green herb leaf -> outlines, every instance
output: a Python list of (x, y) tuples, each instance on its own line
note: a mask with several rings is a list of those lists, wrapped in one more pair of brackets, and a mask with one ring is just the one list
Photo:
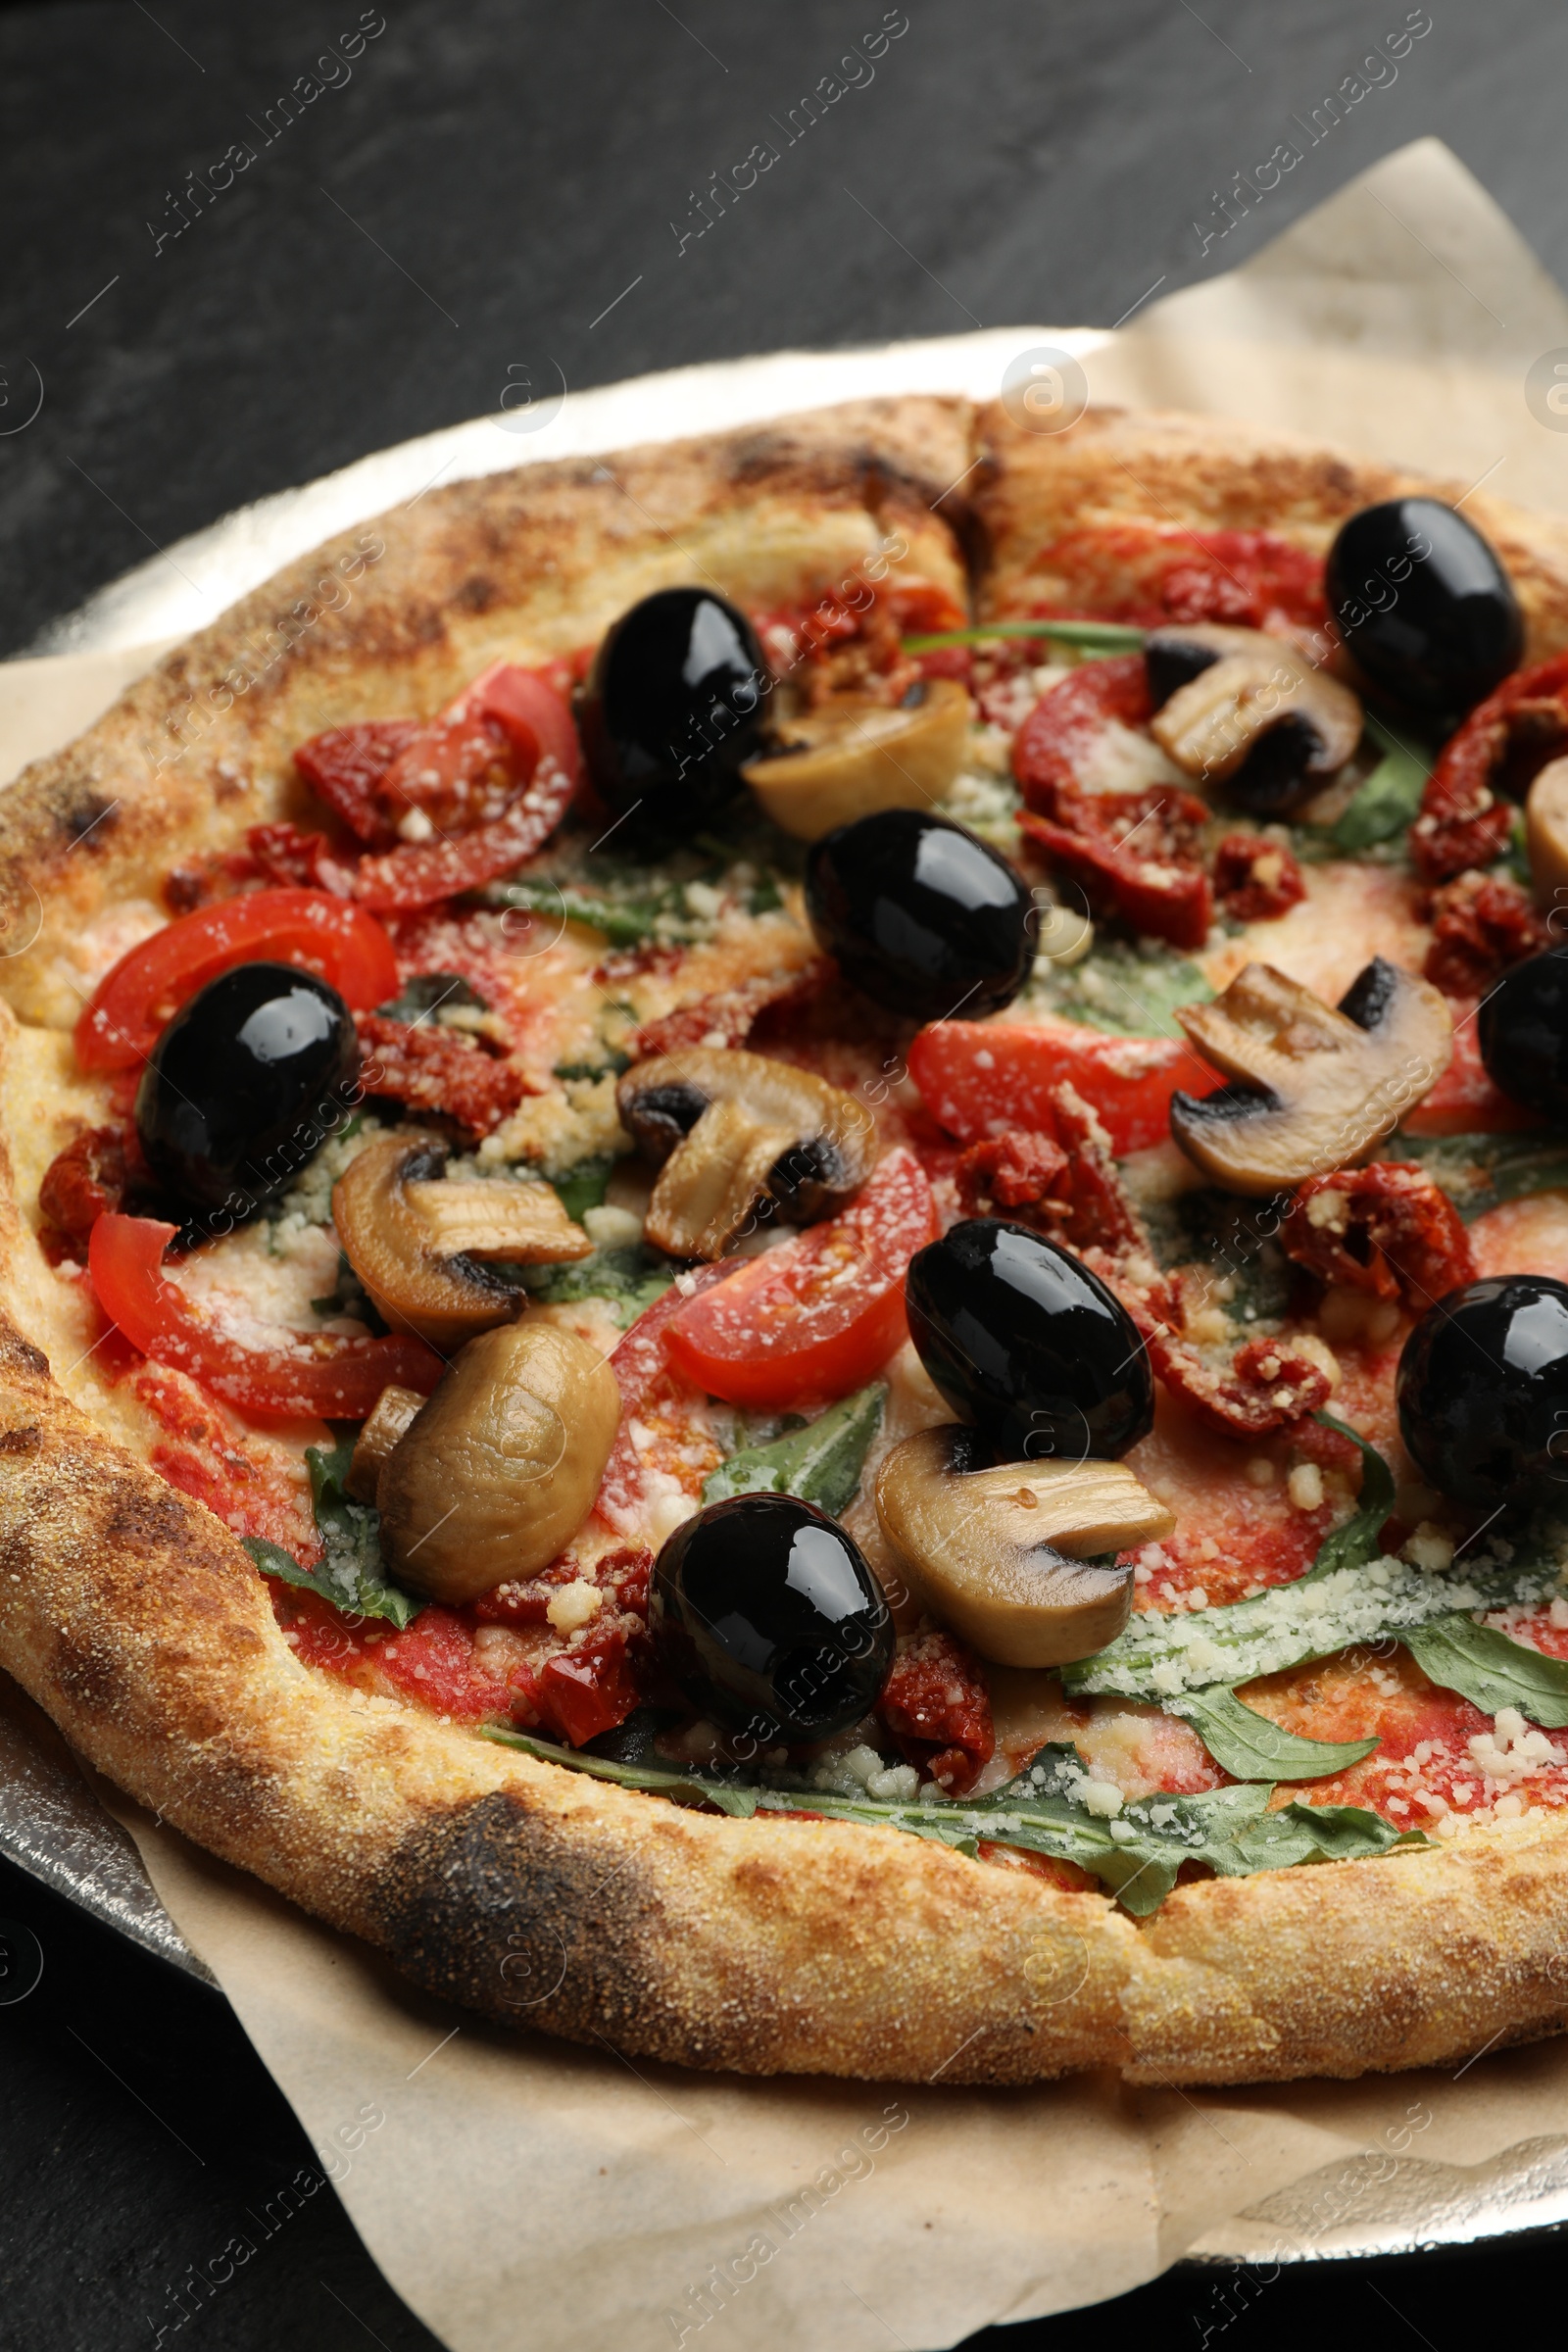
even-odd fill
[(1248, 1875), (1258, 1870), (1289, 1867), (1306, 1863), (1369, 1859), (1397, 1847), (1424, 1846), (1431, 1842), (1420, 1831), (1396, 1831), (1376, 1812), (1353, 1806), (1316, 1807), (1300, 1799), (1276, 1811), (1263, 1813), (1234, 1842), (1246, 1868), (1241, 1872), (1220, 1875)]
[(1440, 1687), (1454, 1690), (1487, 1713), (1494, 1716), (1502, 1708), (1513, 1708), (1535, 1724), (1553, 1730), (1568, 1727), (1568, 1663), (1545, 1655), (1465, 1615), (1459, 1613), (1430, 1622), (1403, 1637), (1404, 1644), (1428, 1678)]
[(616, 899), (545, 880), (509, 882), (491, 887), (484, 895), (488, 904), (538, 913), (548, 920), (579, 922), (600, 931), (612, 947), (636, 946), (653, 935), (662, 906), (654, 900)]
[(1420, 1137), (1395, 1132), (1384, 1150), (1388, 1159), (1415, 1159), (1450, 1199), (1467, 1222), (1511, 1199), (1568, 1187), (1568, 1144), (1560, 1137), (1529, 1132)]
[(903, 640), (903, 651), (911, 655), (953, 646), (973, 645), (1006, 637), (1035, 638), (1057, 642), (1090, 652), (1122, 653), (1141, 649), (1148, 632), (1135, 626), (1096, 620), (1033, 620), (1000, 621), (964, 629), (913, 635)]
[(1305, 1581), (1321, 1580), (1348, 1568), (1357, 1568), (1378, 1555), (1381, 1532), (1393, 1511), (1396, 1489), (1392, 1469), (1382, 1455), (1354, 1429), (1322, 1410), (1313, 1416), (1321, 1425), (1353, 1442), (1362, 1455), (1362, 1473), (1357, 1511), (1349, 1521), (1324, 1539)]
[(603, 1205), (611, 1175), (615, 1164), (614, 1154), (590, 1156), (576, 1163), (563, 1175), (551, 1181), (568, 1216), (579, 1222), (586, 1209)]
[(756, 1811), (761, 1792), (755, 1788), (709, 1776), (699, 1771), (622, 1763), (564, 1747), (502, 1726), (482, 1725), (481, 1736), (499, 1743), (517, 1748), (544, 1760), (618, 1786), (659, 1793), (679, 1802), (710, 1804), (735, 1818), (749, 1818)]
[(349, 1497), (344, 1485), (354, 1450), (354, 1439), (346, 1435), (331, 1447), (306, 1447), (305, 1457), (310, 1477), (315, 1519), (326, 1551), (317, 1570), (308, 1571), (283, 1548), (260, 1539), (242, 1539), (261, 1572), (319, 1594), (347, 1615), (383, 1618), (402, 1631), (426, 1604), (387, 1581), (380, 1554), (378, 1513)]
[(670, 1260), (641, 1244), (598, 1250), (592, 1256), (574, 1261), (517, 1268), (517, 1281), (530, 1297), (545, 1304), (566, 1304), (592, 1298), (609, 1302), (624, 1330), (668, 1288), (674, 1276)]
[(1161, 947), (1157, 956), (1146, 955), (1129, 942), (1099, 937), (1089, 955), (1070, 966), (1052, 965), (1044, 957), (1036, 963), (1028, 985), (1028, 1001), (1061, 1016), (1115, 1035), (1181, 1040), (1186, 1036), (1174, 1017), (1177, 1006), (1209, 1001), (1213, 993), (1197, 965)]
[(1294, 1735), (1243, 1703), (1229, 1686), (1217, 1685), (1172, 1700), (1167, 1711), (1189, 1722), (1220, 1767), (1239, 1781), (1274, 1784), (1325, 1777), (1350, 1768), (1380, 1745), (1377, 1737), (1345, 1742), (1322, 1741)]
[(481, 1010), (488, 1009), (486, 1002), (461, 974), (439, 971), (415, 976), (405, 982), (394, 999), (376, 1007), (378, 1015), (408, 1023), (421, 1020), (450, 1005)]
[(1404, 831), (1416, 816), (1430, 772), (1430, 762), (1418, 747), (1403, 742), (1369, 713), (1366, 729), (1385, 755), (1365, 780), (1332, 829), (1333, 844), (1349, 856)]
[(838, 1403), (807, 1425), (765, 1445), (742, 1446), (708, 1477), (701, 1492), (704, 1505), (740, 1494), (755, 1493), (788, 1494), (835, 1515), (845, 1508), (857, 1491), (867, 1450), (880, 1425), (887, 1390), (882, 1384), (873, 1384)]

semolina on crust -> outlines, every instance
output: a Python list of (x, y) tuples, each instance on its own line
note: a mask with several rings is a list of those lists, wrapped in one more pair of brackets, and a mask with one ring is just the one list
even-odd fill
[[(0, 804), (0, 891), (41, 918), (33, 947), (0, 968), (0, 1659), (97, 1768), (207, 1847), (389, 1954), (414, 1980), (497, 2019), (699, 2068), (1006, 2084), (1101, 2065), (1136, 2082), (1238, 2082), (1425, 2066), (1568, 2025), (1568, 1818), (1483, 1831), (1434, 1849), (1180, 1886), (1152, 1919), (1135, 1923), (1099, 1892), (1065, 1893), (1025, 1871), (989, 1867), (901, 1833), (784, 1818), (741, 1822), (695, 1813), (540, 1762), (302, 1667), (275, 1625), (266, 1588), (228, 1528), (138, 1459), (132, 1428), (79, 1404), (80, 1308), (42, 1268), (28, 1136), (43, 1071), (77, 1007), (58, 962), (73, 934), (125, 898), (151, 897), (168, 866), (292, 809), (289, 752), (316, 729), (393, 709), (431, 710), (489, 660), (569, 652), (651, 588), (696, 577), (758, 605), (823, 591), (900, 532), (911, 570), (964, 594), (963, 541), (988, 613), (1042, 599), (1032, 554), (1095, 513), (1270, 528), (1316, 547), (1353, 507), (1416, 484), (1318, 450), (1179, 418), (1090, 415), (1072, 434), (1042, 440), (957, 402), (905, 400), (831, 411), (717, 440), (521, 472), (440, 491), (294, 565), (162, 662), (74, 746), (33, 765)], [(1535, 657), (1568, 643), (1568, 531), (1476, 502), (1521, 584)], [(962, 515), (945, 491), (972, 466), (980, 478)], [(258, 656), (292, 612), (295, 636), (264, 668)]]

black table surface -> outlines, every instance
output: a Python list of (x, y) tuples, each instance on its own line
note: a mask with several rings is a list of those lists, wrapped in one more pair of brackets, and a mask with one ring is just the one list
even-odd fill
[[(1560, 166), (1568, 20), (1549, 0), (1431, 1), (1430, 29), (1396, 58), (1387, 44), (1427, 11), (1333, 0), (1286, 11), (1274, 0), (992, 0), (980, 6), (808, 0), (764, 10), (748, 0), (282, 0), (212, 10), (187, 0), (71, 0), (0, 13), (0, 158), (5, 254), (0, 303), (0, 653), (16, 653), (93, 589), (233, 507), (412, 435), (498, 408), (510, 384), (587, 386), (687, 362), (1028, 321), (1113, 323), (1142, 300), (1232, 266), (1383, 154), (1428, 132), (1442, 136), (1494, 194), (1558, 279), (1568, 279), (1568, 184)], [(226, 2005), (0, 1865), (0, 1918), (35, 1936), (45, 1966), (33, 1992), (0, 2004), (0, 2343), (46, 2352), (116, 2352), (182, 2334), (219, 2352), (432, 2344), (378, 2274), (328, 2188), (269, 2231), (268, 2207), (311, 2153)], [(1562, 2258), (1551, 2236), (1457, 2254), (1231, 2277), (1178, 2271), (1087, 2322), (1110, 2345), (1157, 2331), (1228, 2351), (1338, 2328), (1446, 2348), (1545, 2297)], [(1353, 73), (1371, 87), (1264, 202), (1204, 251), (1219, 196)], [(180, 2283), (235, 2235), (257, 2250), (207, 2301)], [(993, 2352), (1067, 2343), (1083, 2323), (1069, 2317), (985, 2337)], [(700, 199), (766, 141), (779, 157), (741, 199)], [(789, 143), (789, 114), (829, 75), (839, 94)]]

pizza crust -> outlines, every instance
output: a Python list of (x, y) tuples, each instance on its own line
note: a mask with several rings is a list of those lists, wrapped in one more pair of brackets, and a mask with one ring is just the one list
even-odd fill
[[(69, 1397), (45, 1350), (75, 1385), (82, 1302), (43, 1267), (27, 1218), (37, 1178), (13, 1174), (37, 1112), (41, 1043), (0, 1011), (0, 1660), (99, 1770), (201, 1843), (387, 1954), (416, 1982), (497, 2019), (700, 2068), (1011, 2084), (1102, 2065), (1137, 2082), (1235, 2082), (1423, 2066), (1568, 2024), (1568, 1819), (1484, 1830), (1431, 1850), (1183, 1886), (1142, 1924), (1098, 1892), (1064, 1893), (1026, 1870), (982, 1865), (901, 1833), (776, 1817), (735, 1822), (588, 1780), (305, 1669), (275, 1624), (267, 1591), (234, 1536)], [(441, 492), (297, 565), (162, 663), (76, 744), (32, 768), (0, 806), (0, 875), (15, 898), (37, 894), (43, 927), (34, 951), (0, 967), (0, 990), (25, 1021), (64, 1026), (77, 1010), (57, 959), (76, 931), (127, 898), (150, 897), (167, 865), (289, 809), (288, 752), (315, 728), (394, 708), (431, 710), (491, 658), (567, 651), (655, 585), (704, 575), (754, 601), (802, 593), (900, 530), (921, 574), (961, 591), (958, 556), (933, 510), (971, 459), (970, 418), (960, 404), (911, 400), (832, 413), (714, 443), (505, 476)], [(1317, 530), (1394, 477), (1189, 420), (1094, 418), (1060, 443), (1008, 438), (993, 415), (980, 420), (993, 470), (976, 503), (992, 536), (991, 598), (1013, 594), (1023, 537), (1098, 497), (1120, 504), (1115, 451), (1193, 519), (1262, 520), (1292, 484), (1288, 527)], [(206, 695), (356, 547), (365, 560), (348, 605), (322, 613), (162, 771), (156, 749), (193, 692)], [(1531, 565), (1533, 631), (1568, 637), (1568, 556), (1536, 518), (1513, 517), (1495, 536)]]

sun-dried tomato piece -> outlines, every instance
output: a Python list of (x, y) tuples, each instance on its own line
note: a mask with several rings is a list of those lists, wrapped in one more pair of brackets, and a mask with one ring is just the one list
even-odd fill
[(326, 837), (318, 831), (307, 830), (285, 820), (249, 828), (246, 837), (246, 851), (227, 861), (236, 880), (256, 880), (269, 887), (317, 887), (345, 898), (353, 896), (354, 868), (334, 855)]
[(593, 1622), (586, 1632), (545, 1662), (536, 1675), (532, 1701), (546, 1729), (574, 1748), (622, 1723), (641, 1701), (642, 1691), (633, 1643), (641, 1629), (639, 1620), (618, 1614)]
[(1022, 813), (1022, 830), (1046, 851), (1055, 870), (1080, 887), (1095, 914), (1116, 916), (1138, 934), (1160, 938), (1182, 949), (1201, 947), (1212, 919), (1212, 888), (1199, 857), (1208, 808), (1197, 797), (1171, 787), (1156, 786), (1133, 793), (1094, 794), (1064, 784), (1055, 791), (1056, 818)]
[(835, 969), (825, 958), (817, 958), (788, 973), (759, 976), (696, 1000), (642, 1027), (633, 1044), (638, 1056), (666, 1055), (703, 1048), (743, 1046), (763, 1010), (791, 1008), (808, 1003), (822, 987)]
[(358, 1037), (367, 1061), (361, 1074), (368, 1093), (398, 1100), (419, 1115), (445, 1115), (477, 1137), (491, 1134), (516, 1107), (531, 1089), (514, 1062), (487, 1052), (472, 1039), (427, 1020), (410, 1024), (374, 1012), (357, 1016)]
[[(1285, 624), (1315, 629), (1324, 622), (1323, 558), (1266, 530), (1193, 530), (1181, 525), (1117, 522), (1072, 531), (1040, 553), (1032, 567), (1036, 575), (1054, 576), (1073, 612), (1153, 628), (1166, 621), (1216, 621), (1258, 629)], [(1064, 603), (1039, 611), (1067, 613)]]
[(644, 1544), (628, 1544), (613, 1546), (588, 1567), (567, 1551), (528, 1581), (511, 1581), (495, 1588), (472, 1604), (477, 1621), (521, 1627), (546, 1625), (550, 1601), (566, 1586), (585, 1581), (606, 1594), (607, 1604), (645, 1619), (654, 1553)]
[(87, 1129), (58, 1154), (45, 1171), (39, 1190), (39, 1206), (47, 1226), (67, 1243), (85, 1244), (99, 1215), (122, 1209), (133, 1178), (122, 1129), (105, 1126)]
[(385, 795), (386, 780), (396, 761), (421, 730), (415, 719), (369, 720), (324, 731), (299, 747), (294, 756), (297, 767), (313, 789), (358, 840), (372, 848), (389, 848), (398, 840), (397, 823), (402, 808), (389, 805)]
[(1056, 1191), (1068, 1206), (1063, 1238), (1074, 1248), (1097, 1246), (1110, 1251), (1134, 1254), (1153, 1267), (1152, 1251), (1144, 1223), (1129, 1199), (1117, 1169), (1108, 1133), (1097, 1113), (1071, 1084), (1063, 1081), (1053, 1090), (1050, 1108), (1067, 1164)]
[(1467, 869), (1434, 893), (1430, 913), (1434, 936), (1423, 966), (1425, 977), (1449, 995), (1475, 999), (1487, 995), (1508, 967), (1550, 945), (1549, 929), (1521, 886), (1510, 877)]
[(1417, 1312), (1475, 1277), (1476, 1267), (1468, 1234), (1451, 1200), (1418, 1163), (1379, 1162), (1307, 1180), (1295, 1194), (1294, 1212), (1280, 1226), (1280, 1239), (1289, 1256), (1328, 1283), (1347, 1285), (1386, 1299), (1399, 1298)]
[(1507, 847), (1514, 819), (1510, 802), (1522, 800), (1537, 771), (1568, 747), (1568, 654), (1515, 672), (1470, 713), (1443, 749), (1424, 791), (1421, 808), (1409, 834), (1409, 854), (1417, 877), (1430, 886), (1445, 882), (1468, 868), (1492, 865)]
[(1099, 741), (1111, 721), (1129, 727), (1146, 726), (1153, 710), (1144, 656), (1136, 654), (1082, 663), (1042, 696), (1015, 735), (1012, 753), (1013, 772), (1027, 806), (1041, 816), (1059, 817), (1058, 797), (1064, 789), (1080, 789)]
[(1214, 854), (1213, 886), (1217, 900), (1234, 919), (1246, 923), (1282, 917), (1307, 894), (1299, 863), (1290, 847), (1255, 834), (1238, 832), (1223, 837)]
[(968, 1790), (994, 1751), (995, 1738), (989, 1691), (976, 1658), (950, 1633), (927, 1630), (900, 1640), (898, 1650), (874, 1711), (907, 1757), (950, 1794), (960, 1795)]
[(1286, 1339), (1250, 1341), (1237, 1351), (1229, 1369), (1209, 1363), (1194, 1347), (1167, 1330), (1152, 1328), (1144, 1334), (1154, 1372), (1173, 1393), (1183, 1397), (1208, 1426), (1227, 1436), (1256, 1438), (1293, 1425), (1323, 1407), (1332, 1392), (1332, 1382), (1322, 1363)]
[(1052, 1137), (1028, 1130), (1010, 1130), (999, 1137), (971, 1146), (958, 1156), (955, 1172), (958, 1200), (966, 1216), (1004, 1215), (1027, 1222), (1040, 1221), (1050, 1231), (1059, 1219), (1062, 1205), (1052, 1199), (1053, 1189), (1068, 1168), (1067, 1154)]

